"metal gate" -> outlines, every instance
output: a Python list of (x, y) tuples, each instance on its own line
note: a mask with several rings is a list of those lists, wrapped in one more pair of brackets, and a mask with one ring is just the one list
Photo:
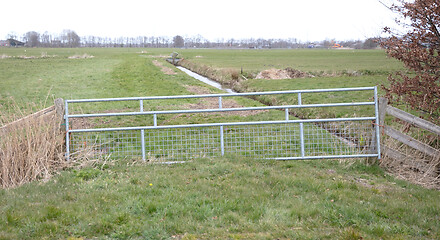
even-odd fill
[[(364, 87), (360, 88), (349, 88), (327, 89), (280, 91), (241, 93), (143, 97), (65, 100), (66, 148), (66, 158), (81, 154), (96, 158), (106, 157), (117, 158), (140, 158), (145, 161), (165, 161), (184, 160), (203, 157), (212, 157), (230, 154), (269, 159), (286, 160), (340, 158), (375, 157), (380, 158), (379, 130), (378, 121), (377, 87)], [(268, 111), (275, 109), (284, 111), (280, 120), (259, 120), (232, 122), (197, 123), (193, 124), (163, 125), (158, 125), (158, 116), (169, 114), (215, 113), (221, 114), (238, 111)], [(364, 107), (369, 105), (371, 110), (368, 116), (360, 117), (313, 119), (300, 119), (293, 117), (289, 114), (292, 109), (318, 109), (330, 107), (350, 107), (352, 106)], [(218, 99), (218, 108), (174, 110), (164, 110), (144, 111), (144, 101), (176, 99), (192, 99), (195, 98), (213, 98)], [(297, 103), (292, 105), (223, 108), (222, 99), (236, 97), (247, 97), (269, 95), (287, 95), (297, 94)], [(302, 93), (310, 94), (328, 92), (347, 92), (350, 91), (370, 91), (373, 101), (363, 102), (354, 102), (311, 104), (303, 104)], [(107, 110), (101, 113), (69, 114), (69, 105), (76, 104), (106, 102), (134, 102), (138, 102), (140, 110), (127, 112), (111, 112)], [(72, 129), (69, 124), (73, 119), (102, 118), (104, 117), (118, 117), (122, 121), (117, 121), (118, 127), (89, 128), (86, 124), (78, 128)], [(132, 116), (153, 117), (153, 124), (146, 126), (136, 126), (124, 127), (123, 117)]]

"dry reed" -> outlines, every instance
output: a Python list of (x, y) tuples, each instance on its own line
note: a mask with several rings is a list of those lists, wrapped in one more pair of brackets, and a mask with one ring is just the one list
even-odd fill
[[(34, 180), (41, 179), (47, 179), (58, 169), (65, 167), (66, 163), (63, 156), (64, 150), (64, 136), (60, 129), (60, 119), (56, 118), (55, 111), (49, 113), (39, 117), (32, 117), (21, 120), (0, 128), (0, 187), (7, 188), (15, 187)], [(16, 114), (10, 114), (4, 109), (0, 109), (0, 123), (6, 124), (12, 122), (11, 120), (18, 118)], [(25, 115), (16, 105), (13, 107), (15, 113), (19, 112), (21, 117)]]
[[(400, 159), (394, 159), (386, 155), (382, 159), (380, 165), (397, 177), (428, 188), (440, 190), (440, 156), (434, 156), (436, 157), (429, 156), (407, 146), (389, 137), (383, 136), (382, 143), (388, 147), (398, 151), (407, 157)], [(408, 133), (408, 125), (403, 125), (400, 130), (424, 143), (429, 145), (437, 149), (440, 149), (440, 137), (430, 134), (423, 130), (413, 127)]]

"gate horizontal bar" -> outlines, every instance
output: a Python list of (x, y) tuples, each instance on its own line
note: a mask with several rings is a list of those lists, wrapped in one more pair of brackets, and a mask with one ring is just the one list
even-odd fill
[(272, 160), (304, 160), (323, 159), (327, 159), (346, 158), (357, 158), (374, 157), (378, 157), (378, 154), (360, 154), (356, 155), (332, 155), (324, 156), (326, 155), (320, 156), (314, 156), (296, 157), (290, 157), (272, 158), (267, 158), (265, 159)]
[(355, 102), (351, 103), (341, 103), (319, 104), (313, 104), (291, 105), (274, 106), (254, 107), (230, 108), (205, 109), (187, 110), (171, 110), (159, 111), (137, 112), (108, 113), (84, 114), (69, 115), (68, 118), (75, 118), (98, 117), (123, 116), (151, 115), (156, 114), (171, 114), (194, 113), (208, 113), (219, 112), (242, 111), (264, 110), (277, 109), (283, 109), (306, 108), (334, 107), (353, 106), (357, 106), (374, 105), (374, 102)]
[(205, 127), (228, 126), (251, 125), (279, 124), (294, 123), (308, 123), (327, 122), (350, 121), (360, 121), (375, 120), (375, 117), (360, 117), (356, 118), (342, 118), (320, 119), (306, 119), (290, 120), (270, 121), (248, 122), (241, 122), (219, 123), (200, 124), (178, 125), (153, 126), (135, 127), (108, 128), (83, 129), (75, 129), (69, 130), (70, 133), (87, 132), (93, 132), (116, 131), (120, 131), (143, 130), (163, 129), (180, 128)]
[(260, 95), (267, 95), (286, 94), (309, 93), (328, 92), (351, 91), (361, 91), (374, 90), (374, 87), (360, 87), (356, 88), (345, 88), (323, 89), (300, 90), (278, 91), (259, 92), (241, 93), (235, 93), (217, 94), (195, 95), (188, 95), (166, 96), (161, 96), (139, 97), (113, 98), (89, 99), (65, 100), (69, 103), (99, 102), (122, 101), (128, 101), (151, 100), (175, 99), (190, 98), (198, 98), (221, 97), (247, 96)]

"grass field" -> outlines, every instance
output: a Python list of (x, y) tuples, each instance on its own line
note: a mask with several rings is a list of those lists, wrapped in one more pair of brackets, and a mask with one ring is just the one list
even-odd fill
[[(180, 50), (182, 57), (188, 60), (184, 65), (196, 71), (209, 76), (238, 91), (246, 92), (275, 90), (312, 89), (364, 87), (387, 85), (387, 78), (389, 74), (398, 70), (403, 70), (402, 64), (395, 60), (387, 58), (383, 50), (353, 50), (293, 49), (290, 50)], [(303, 94), (303, 104), (338, 102), (365, 101), (373, 99), (370, 92), (347, 92), (339, 93)], [(288, 67), (309, 73), (316, 77), (308, 78), (286, 79), (253, 79), (261, 71), (274, 68), (283, 69)], [(372, 110), (367, 108), (363, 111), (353, 108), (339, 109), (337, 114), (332, 108), (322, 110), (318, 113), (312, 110), (296, 110), (295, 114), (301, 117), (352, 117), (355, 112), (357, 116), (366, 114)], [(297, 102), (297, 96), (276, 96), (271, 99), (258, 98), (259, 100), (268, 104), (291, 104)], [(246, 76), (247, 80), (231, 77), (233, 72)], [(384, 94), (379, 86), (379, 94)]]
[(228, 157), (214, 159), (201, 159), (182, 165), (148, 165), (126, 161), (99, 163), (97, 167), (66, 171), (44, 183), (35, 182), (16, 189), (0, 190), (0, 239), (58, 239), (63, 238), (138, 239), (361, 239), (435, 239), (439, 237), (440, 210), (437, 201), (440, 195), (438, 191), (427, 190), (390, 177), (376, 166), (366, 166), (361, 163), (339, 163), (335, 161), (276, 162)]
[(288, 67), (318, 75), (322, 73), (344, 73), (357, 72), (367, 74), (387, 74), (393, 71), (401, 69), (402, 65), (397, 61), (387, 58), (384, 51), (380, 50), (342, 50), (312, 49), (252, 50), (197, 50), (184, 49), (176, 51), (183, 57), (192, 61), (210, 66), (221, 68), (235, 68), (247, 72), (256, 73), (263, 70), (271, 68), (277, 68), (282, 69)]
[[(375, 164), (366, 165), (364, 160), (275, 162), (232, 156), (221, 158), (203, 158), (181, 165), (160, 165), (139, 163), (132, 159), (90, 162), (89, 167), (66, 169), (49, 180), (33, 182), (13, 189), (0, 189), (0, 239), (201, 239), (436, 239), (440, 237), (440, 221), (439, 192), (422, 188), (388, 175)], [(16, 112), (11, 99), (21, 106), (33, 101), (39, 107), (52, 105), (52, 98), (90, 98), (193, 94), (218, 90), (207, 87), (170, 66), (177, 74), (165, 75), (153, 60), (166, 64), (159, 56), (176, 51), (192, 61), (220, 68), (233, 68), (254, 74), (259, 71), (273, 67), (281, 68), (289, 66), (317, 74), (334, 74), (307, 79), (271, 80), (250, 79), (242, 83), (247, 89), (264, 90), (368, 86), (384, 82), (388, 73), (401, 68), (400, 64), (387, 58), (382, 51), (277, 50), (117, 49), (50, 49), (0, 48), (0, 111), (2, 116)], [(158, 119), (160, 124), (174, 124), (221, 120), (239, 121), (243, 116), (231, 115), (188, 115), (179, 117), (169, 116)], [(145, 109), (157, 110), (186, 107), (201, 103), (195, 99), (181, 102), (165, 101), (146, 103)], [(137, 108), (136, 104), (120, 103), (84, 106), (75, 110), (81, 112), (109, 109), (119, 111), (127, 111)], [(107, 121), (97, 120), (91, 124), (102, 126), (151, 124), (152, 119), (131, 118), (125, 122), (115, 118)], [(305, 103), (330, 99), (351, 101), (370, 97), (353, 95), (348, 96), (305, 96)], [(273, 111), (251, 116), (251, 120), (283, 116), (282, 112)], [(260, 106), (259, 102), (248, 99), (234, 99), (239, 104), (245, 106)], [(288, 102), (292, 100), (280, 98), (275, 101)], [(355, 71), (363, 74), (350, 76)]]

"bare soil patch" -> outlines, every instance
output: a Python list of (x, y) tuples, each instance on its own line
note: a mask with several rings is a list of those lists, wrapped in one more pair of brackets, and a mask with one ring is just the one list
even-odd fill
[(256, 79), (286, 79), (303, 78), (307, 78), (314, 77), (313, 75), (288, 67), (289, 68), (281, 69), (276, 69), (274, 68), (262, 71), (256, 77)]
[(175, 72), (170, 68), (165, 66), (160, 62), (158, 60), (154, 60), (152, 61), (155, 66), (159, 67), (164, 74), (170, 75), (174, 75), (177, 73)]
[(190, 92), (197, 94), (210, 94), (212, 93), (208, 88), (199, 86), (188, 86), (188, 85), (184, 87)]
[(147, 57), (151, 58), (168, 58), (171, 56), (167, 55), (151, 55)]
[(49, 58), (53, 58), (58, 56), (56, 55), (48, 55), (47, 52), (41, 52), (41, 56), (34, 56), (30, 55), (30, 56), (27, 55), (11, 56), (4, 54), (3, 53), (0, 57), (0, 59), (14, 58), (15, 59), (32, 59)]
[(81, 55), (79, 54), (78, 54), (71, 56), (67, 57), (70, 59), (84, 59), (93, 58), (95, 57), (86, 53), (85, 53)]
[[(200, 99), (199, 103), (193, 104), (187, 104), (186, 103), (185, 108), (190, 109), (214, 109), (219, 107), (219, 101), (217, 97), (213, 98), (206, 98)], [(236, 100), (232, 99), (223, 99), (222, 102), (222, 108), (238, 108), (243, 107), (243, 106), (239, 104)], [(187, 90), (194, 93), (199, 94), (210, 94), (211, 92), (210, 90), (204, 87), (196, 86), (186, 86)], [(255, 115), (264, 111), (232, 111), (230, 112), (224, 112), (220, 114), (232, 115), (247, 116)], [(206, 113), (209, 114), (219, 114), (217, 113)]]
[(90, 118), (77, 118), (72, 120), (70, 119), (69, 118), (70, 124), (69, 122), (70, 126), (68, 126), (72, 129), (84, 129), (93, 128), (95, 125), (91, 120)]
[[(197, 103), (192, 104), (188, 104), (182, 105), (182, 109), (215, 109), (219, 107), (218, 97), (213, 98), (204, 98), (200, 99)], [(212, 93), (208, 88), (200, 86), (190, 86), (186, 85), (185, 88), (190, 92), (201, 95), (202, 94), (210, 94)], [(220, 114), (228, 115), (249, 116), (258, 114), (266, 111), (238, 111), (224, 112)], [(222, 99), (222, 108), (238, 108), (243, 106), (239, 104), (233, 99)], [(162, 123), (163, 124), (179, 118), (184, 116), (188, 116), (188, 114), (178, 114), (172, 118)], [(216, 114), (220, 113), (203, 113), (203, 116), (211, 115)], [(194, 115), (196, 114), (191, 114)]]

